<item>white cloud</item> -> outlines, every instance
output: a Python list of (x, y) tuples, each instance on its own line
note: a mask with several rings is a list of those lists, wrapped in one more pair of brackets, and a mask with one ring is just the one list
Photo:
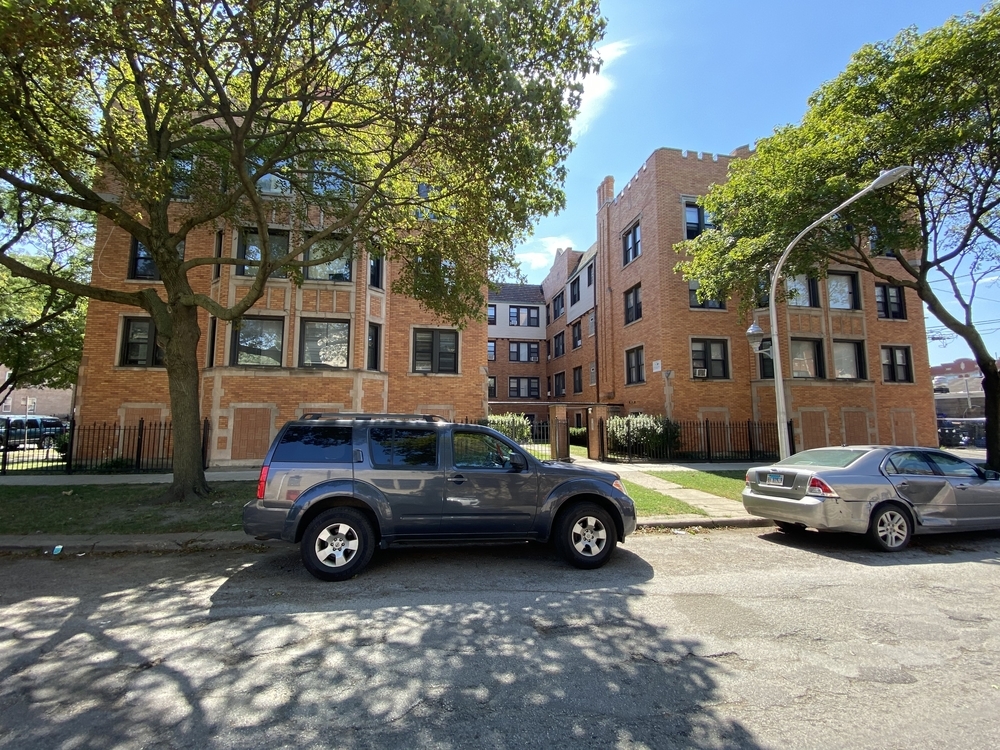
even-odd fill
[(592, 122), (598, 117), (603, 110), (609, 95), (614, 88), (615, 82), (607, 73), (608, 69), (615, 60), (621, 57), (627, 52), (631, 45), (629, 41), (625, 40), (606, 44), (598, 48), (598, 52), (603, 62), (599, 73), (586, 76), (583, 80), (583, 89), (579, 113), (573, 122), (573, 136), (578, 137), (587, 131)]
[(526, 242), (515, 254), (527, 275), (532, 271), (546, 271), (552, 266), (557, 248), (569, 248), (575, 245), (569, 237), (563, 236), (551, 236), (547, 237), (535, 237)]

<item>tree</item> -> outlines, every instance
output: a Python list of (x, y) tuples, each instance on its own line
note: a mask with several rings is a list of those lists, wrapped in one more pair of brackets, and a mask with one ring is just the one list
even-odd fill
[(805, 238), (794, 250), (783, 272), (788, 276), (805, 273), (823, 275), (832, 262), (864, 271), (889, 284), (913, 289), (942, 324), (966, 341), (984, 375), (988, 466), (1000, 470), (1000, 372), (975, 324), (974, 309), (977, 291), (1000, 271), (1000, 8), (992, 4), (979, 13), (956, 18), (922, 35), (910, 28), (888, 42), (865, 46), (853, 56), (845, 72), (815, 92), (801, 124), (779, 128), (772, 136), (759, 142), (752, 156), (732, 162), (727, 183), (714, 186), (703, 202), (717, 228), (677, 247), (688, 256), (678, 265), (686, 277), (700, 280), (699, 294), (711, 299), (739, 295), (743, 311), (757, 299), (766, 272), (798, 231), (873, 180), (881, 170), (909, 164), (915, 168), (909, 177), (890, 187), (872, 192)]
[[(485, 281), (511, 271), (514, 246), (539, 216), (562, 207), (565, 160), (582, 77), (595, 68), (594, 46), (604, 31), (596, 0), (243, 0), (52, 0), (10, 1), (0, 11), (0, 180), (20, 209), (5, 215), (8, 235), (23, 233), (56, 204), (93, 212), (128, 232), (148, 249), (162, 277), (162, 295), (151, 289), (135, 292), (61, 280), (0, 254), (0, 262), (14, 274), (75, 294), (147, 310), (164, 344), (175, 438), (173, 498), (209, 492), (200, 463), (197, 350), (199, 306), (222, 320), (237, 320), (259, 299), (272, 272), (301, 277), (303, 267), (328, 261), (358, 246), (399, 261), (404, 270), (394, 288), (456, 322), (482, 314)], [(219, 219), (259, 228), (260, 257), (247, 260), (180, 256), (188, 231)], [(239, 263), (257, 268), (248, 292), (228, 308), (191, 288), (187, 273), (197, 265)], [(266, 229), (273, 216), (314, 232), (291, 253), (271, 247)]]
[[(14, 277), (5, 267), (0, 266), (0, 355), (8, 370), (6, 378), (0, 382), (0, 404), (4, 403), (15, 389), (27, 386), (65, 388), (76, 382), (82, 350), (87, 305), (86, 300), (57, 288)], [(21, 252), (11, 256), (18, 262), (42, 272), (78, 282), (84, 282), (89, 279), (90, 247), (92, 240), (91, 225), (82, 216), (70, 214), (43, 225), (18, 248)], [(9, 249), (0, 244), (5, 253)]]

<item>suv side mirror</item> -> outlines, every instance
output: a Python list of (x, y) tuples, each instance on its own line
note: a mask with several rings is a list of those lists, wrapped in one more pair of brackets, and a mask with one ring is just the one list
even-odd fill
[(1000, 472), (992, 470), (984, 470), (985, 480), (1000, 480)]
[(511, 452), (509, 460), (510, 462), (512, 471), (517, 472), (521, 472), (527, 469), (527, 462), (522, 454), (515, 452)]

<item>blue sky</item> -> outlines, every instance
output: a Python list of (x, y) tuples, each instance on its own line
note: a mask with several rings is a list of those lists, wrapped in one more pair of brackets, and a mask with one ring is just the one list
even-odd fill
[[(531, 283), (540, 283), (549, 268), (557, 246), (585, 250), (595, 241), (596, 188), (604, 177), (611, 174), (620, 188), (656, 148), (668, 147), (723, 154), (770, 134), (776, 126), (801, 120), (810, 93), (843, 70), (853, 52), (866, 43), (889, 39), (905, 27), (916, 26), (921, 32), (939, 25), (950, 17), (981, 8), (978, 4), (951, 0), (851, 0), (806, 2), (787, 0), (686, 0), (604, 0), (601, 6), (609, 24), (601, 49), (605, 63), (600, 74), (586, 79), (583, 109), (573, 128), (577, 146), (568, 161), (567, 206), (559, 215), (542, 219), (532, 238), (517, 250), (523, 272)], [(971, 355), (966, 344), (959, 339), (944, 347), (932, 341), (928, 347), (932, 365)], [(976, 309), (976, 320), (1000, 319), (1000, 287), (982, 290), (986, 297)], [(1000, 332), (992, 332), (986, 342), (1000, 353)], [(928, 328), (941, 325), (934, 318), (928, 318)]]

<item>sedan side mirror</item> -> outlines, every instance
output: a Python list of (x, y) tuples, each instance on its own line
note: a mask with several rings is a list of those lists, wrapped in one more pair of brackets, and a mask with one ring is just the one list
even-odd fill
[(985, 480), (1000, 480), (1000, 472), (992, 470), (984, 470)]
[(522, 454), (515, 452), (511, 452), (510, 457), (511, 471), (518, 473), (524, 471), (527, 467), (527, 462)]

